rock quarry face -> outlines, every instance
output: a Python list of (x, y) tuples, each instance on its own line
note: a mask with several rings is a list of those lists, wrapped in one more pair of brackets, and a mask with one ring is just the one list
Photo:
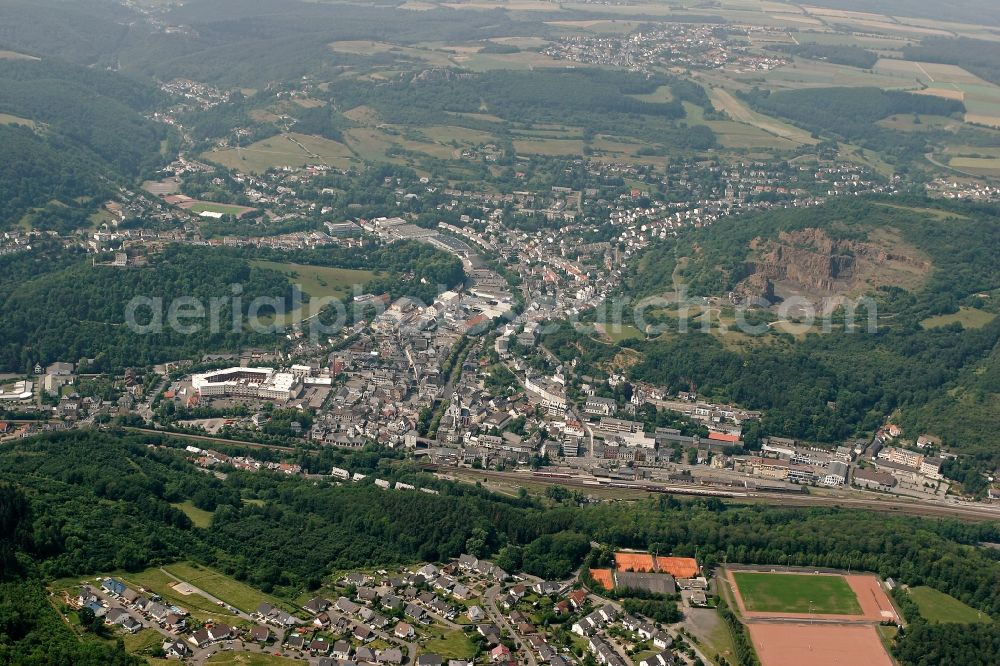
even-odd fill
[(755, 239), (750, 245), (756, 257), (747, 263), (746, 270), (747, 277), (737, 284), (733, 291), (733, 299), (743, 303), (753, 303), (762, 300), (774, 303), (776, 283), (787, 285), (794, 289), (813, 293), (820, 297), (844, 293), (861, 286), (877, 267), (894, 262), (917, 265), (926, 263), (902, 254), (894, 254), (874, 243), (862, 241), (832, 239), (819, 229), (806, 229), (792, 232), (781, 232), (776, 240)]

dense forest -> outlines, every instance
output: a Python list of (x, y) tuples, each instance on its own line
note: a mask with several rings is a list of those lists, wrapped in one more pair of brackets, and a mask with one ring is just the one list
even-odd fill
[(46, 55), (82, 65), (98, 64), (106, 66), (112, 63), (115, 49), (120, 46), (128, 31), (127, 24), (118, 20), (125, 16), (135, 18), (133, 12), (128, 12), (120, 5), (102, 0), (79, 0), (71, 4), (58, 0), (8, 0), (0, 5), (0, 44), (7, 48), (36, 55)]
[[(893, 654), (904, 664), (912, 664), (916, 666), (931, 666), (941, 664), (986, 664), (1000, 653), (1000, 628), (994, 623), (979, 623), (957, 627), (953, 624), (930, 623), (924, 618), (917, 603), (911, 599), (909, 593), (901, 588), (897, 588), (892, 595), (908, 626), (904, 630), (903, 640), (899, 640), (893, 647)], [(961, 642), (950, 638), (957, 632), (962, 635)]]
[[(96, 171), (92, 156), (69, 141), (56, 135), (43, 136), (26, 125), (0, 125), (0, 229), (9, 228), (19, 223), (25, 215), (30, 215), (32, 226), (37, 229), (67, 232), (86, 226), (94, 208), (91, 201), (112, 194), (110, 184)], [(60, 203), (49, 205), (54, 199)], [(82, 205), (77, 199), (87, 202)]]
[[(373, 107), (388, 121), (415, 124), (440, 122), (441, 112), (476, 113), (486, 108), (492, 113), (512, 123), (559, 123), (583, 127), (587, 132), (608, 132), (645, 138), (651, 142), (686, 149), (703, 149), (715, 145), (714, 133), (704, 124), (683, 129), (675, 123), (685, 117), (684, 101), (711, 108), (705, 89), (695, 83), (664, 75), (649, 77), (636, 73), (581, 68), (570, 70), (545, 70), (531, 71), (499, 70), (477, 74), (456, 70), (431, 70), (416, 77), (406, 77), (373, 86), (367, 81), (343, 78), (337, 82), (331, 99), (345, 109), (363, 104)], [(670, 86), (674, 99), (668, 102), (646, 102), (632, 96), (651, 93), (664, 84)]]
[(817, 135), (831, 135), (898, 158), (913, 158), (921, 156), (925, 151), (928, 137), (884, 128), (875, 123), (891, 115), (908, 113), (945, 116), (966, 111), (962, 102), (898, 91), (859, 87), (855, 88), (837, 87), (771, 91), (756, 88), (747, 93), (742, 93), (742, 97), (760, 112), (785, 118)]
[(919, 61), (950, 64), (962, 67), (988, 81), (1000, 84), (1000, 44), (992, 41), (978, 40), (964, 37), (958, 38), (928, 37), (918, 44), (906, 47), (902, 52), (905, 58)]
[[(4, 282), (0, 318), (5, 335), (0, 352), (0, 367), (24, 372), (38, 362), (92, 358), (95, 372), (180, 358), (186, 358), (216, 349), (234, 349), (247, 344), (274, 344), (274, 338), (233, 327), (232, 285), (242, 285), (240, 309), (244, 316), (253, 298), (270, 296), (290, 299), (290, 287), (284, 274), (252, 267), (246, 261), (207, 249), (175, 246), (151, 258), (149, 266), (125, 270), (104, 266), (92, 266), (90, 258), (18, 283)], [(167, 325), (167, 309), (173, 298), (194, 297), (207, 308), (211, 298), (221, 298), (220, 329), (212, 333), (205, 319), (197, 335), (182, 333)], [(161, 299), (159, 308), (145, 306), (136, 311), (137, 324), (152, 324), (156, 315), (164, 325), (160, 331), (139, 334), (126, 325), (126, 310), (134, 297)]]
[[(257, 297), (278, 298), (289, 311), (293, 306), (290, 282), (283, 273), (254, 266), (251, 259), (268, 259), (347, 268), (361, 268), (381, 271), (364, 288), (396, 297), (411, 296), (430, 303), (439, 291), (462, 282), (465, 274), (459, 259), (425, 244), (410, 241), (362, 251), (329, 249), (288, 253), (262, 251), (246, 252), (175, 245), (151, 257), (148, 266), (125, 269), (92, 265), (92, 258), (63, 259), (50, 265), (25, 258), (1, 258), (0, 267), (9, 262), (20, 278), (0, 282), (0, 327), (6, 332), (0, 350), (0, 367), (25, 373), (38, 362), (45, 364), (58, 360), (95, 359), (88, 366), (94, 371), (106, 371), (176, 359), (197, 357), (210, 351), (235, 350), (243, 346), (274, 347), (280, 339), (271, 332), (248, 329), (246, 316)], [(208, 316), (181, 323), (199, 326), (194, 334), (169, 327), (170, 304), (179, 297), (191, 297), (203, 306), (206, 315), (214, 298), (220, 300), (215, 331)], [(152, 324), (157, 316), (163, 324), (161, 331), (137, 332), (125, 324), (129, 303), (136, 297), (161, 300), (135, 308), (136, 321), (142, 328)], [(242, 314), (241, 325), (232, 326), (235, 308)], [(266, 316), (272, 308), (259, 311)]]
[(166, 7), (160, 20), (166, 24), (190, 27), (189, 31), (168, 33), (143, 21), (140, 13), (118, 2), (103, 0), (77, 0), (71, 7), (58, 0), (11, 0), (0, 7), (0, 45), (36, 55), (50, 55), (77, 64), (119, 67), (126, 74), (168, 80), (179, 76), (226, 86), (263, 86), (277, 80), (295, 80), (307, 75), (334, 75), (339, 67), (380, 59), (378, 55), (366, 56), (334, 53), (327, 45), (336, 40), (387, 40), (403, 43), (484, 39), (495, 36), (532, 35), (547, 30), (539, 21), (515, 21), (504, 11), (455, 11), (444, 9), (416, 12), (398, 8), (391, 3), (368, 5), (305, 2), (298, 0), (214, 0), (210, 2), (187, 2)]
[(160, 145), (166, 134), (164, 128), (141, 115), (160, 99), (157, 88), (106, 72), (90, 70), (53, 61), (0, 60), (0, 112), (23, 120), (12, 125), (0, 125), (0, 230), (18, 224), (26, 214), (35, 228), (67, 232), (89, 225), (88, 215), (112, 192), (116, 182), (130, 182), (161, 162)]
[[(511, 567), (554, 578), (566, 576), (588, 555), (590, 539), (616, 547), (655, 548), (658, 552), (697, 557), (710, 570), (722, 561), (850, 568), (871, 571), (914, 585), (931, 585), (993, 615), (1000, 613), (1000, 562), (978, 542), (1000, 540), (996, 525), (936, 521), (830, 509), (798, 510), (724, 504), (715, 499), (685, 502), (667, 499), (577, 507), (567, 492), (562, 502), (494, 496), (474, 486), (444, 482), (375, 451), (302, 453), (300, 459), (334, 455), (345, 469), (437, 488), (441, 495), (384, 491), (367, 482), (338, 487), (270, 473), (231, 472), (225, 481), (198, 472), (183, 457), (182, 442), (161, 440), (156, 436), (75, 431), (12, 443), (0, 451), (2, 543), (9, 583), (0, 589), (8, 596), (37, 590), (37, 580), (117, 569), (132, 571), (182, 558), (194, 559), (283, 597), (319, 586), (331, 570), (445, 559), (470, 550)], [(0, 639), (9, 655), (27, 647), (29, 627), (50, 633), (56, 629), (38, 621), (24, 621)], [(170, 505), (189, 500), (214, 515), (211, 529), (195, 529), (185, 515)], [(40, 606), (31, 612), (53, 617), (51, 609)], [(47, 649), (32, 640), (33, 649)]]
[(160, 100), (159, 91), (150, 84), (141, 84), (111, 73), (100, 72), (47, 60), (0, 60), (0, 112), (22, 117), (45, 125), (49, 130), (91, 152), (98, 158), (97, 165), (107, 165), (113, 173), (134, 177), (160, 163), (160, 142), (167, 136), (164, 127), (145, 118), (142, 114)]
[[(599, 372), (625, 346), (636, 354), (629, 370), (633, 378), (683, 391), (695, 386), (700, 394), (764, 410), (760, 433), (834, 443), (874, 430), (898, 409), (910, 435), (931, 431), (950, 445), (975, 455), (986, 469), (1000, 461), (995, 430), (987, 424), (993, 412), (989, 405), (1000, 393), (1000, 317), (975, 330), (957, 324), (926, 328), (922, 323), (928, 316), (958, 312), (960, 307), (994, 308), (978, 295), (991, 294), (1000, 287), (1000, 226), (995, 211), (979, 207), (933, 203), (955, 216), (945, 222), (921, 213), (921, 200), (913, 200), (912, 208), (883, 205), (880, 201), (839, 201), (817, 208), (787, 210), (719, 221), (710, 228), (652, 246), (634, 263), (626, 284), (638, 298), (668, 292), (679, 257), (687, 258), (678, 273), (692, 296), (724, 295), (745, 276), (754, 238), (776, 238), (780, 232), (820, 227), (832, 238), (863, 240), (890, 230), (931, 258), (933, 267), (923, 287), (913, 292), (890, 286), (879, 287), (873, 294), (879, 313), (877, 332), (848, 334), (836, 327), (831, 334), (813, 333), (798, 339), (766, 332), (760, 343), (734, 349), (718, 336), (695, 325), (688, 334), (607, 344), (563, 324), (547, 336), (547, 347), (567, 361), (576, 358)], [(766, 322), (770, 314), (757, 310), (748, 315)], [(971, 481), (982, 468), (978, 464), (967, 475)]]

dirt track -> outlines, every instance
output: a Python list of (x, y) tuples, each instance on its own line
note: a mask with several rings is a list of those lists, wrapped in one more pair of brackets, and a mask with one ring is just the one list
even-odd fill
[(884, 649), (874, 626), (869, 625), (769, 624), (749, 624), (750, 636), (763, 666), (892, 666), (893, 662)]

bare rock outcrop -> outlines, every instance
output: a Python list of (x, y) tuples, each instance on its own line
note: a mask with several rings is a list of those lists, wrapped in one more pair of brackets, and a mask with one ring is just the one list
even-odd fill
[(745, 267), (747, 277), (737, 284), (732, 293), (733, 300), (744, 303), (759, 301), (775, 302), (775, 284), (780, 283), (821, 296), (843, 293), (859, 286), (873, 270), (892, 261), (914, 264), (925, 263), (903, 254), (895, 254), (883, 247), (871, 242), (854, 240), (833, 240), (821, 229), (813, 228), (790, 232), (781, 232), (776, 240), (755, 239), (751, 244), (753, 257)]

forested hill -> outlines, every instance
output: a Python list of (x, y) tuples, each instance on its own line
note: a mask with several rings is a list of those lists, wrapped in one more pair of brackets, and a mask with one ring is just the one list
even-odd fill
[[(249, 252), (184, 245), (170, 245), (161, 253), (149, 256), (149, 265), (125, 269), (93, 264), (94, 257), (60, 254), (54, 256), (13, 255), (0, 257), (0, 267), (10, 279), (0, 285), (0, 328), (4, 333), (0, 348), (0, 369), (27, 372), (37, 363), (93, 358), (92, 372), (116, 371), (181, 358), (196, 358), (205, 353), (251, 346), (275, 347), (282, 336), (272, 332), (255, 332), (246, 326), (233, 328), (233, 310), (238, 308), (246, 325), (253, 300), (259, 297), (278, 298), (289, 312), (293, 307), (290, 282), (287, 274), (253, 265), (257, 258), (348, 268), (367, 269), (380, 272), (362, 287), (394, 297), (408, 296), (431, 302), (441, 288), (459, 284), (465, 279), (460, 259), (424, 243), (409, 241), (367, 250), (327, 248), (291, 253), (272, 251)], [(192, 321), (200, 327), (193, 333), (180, 332), (168, 325), (170, 304), (179, 297), (193, 297), (208, 313), (213, 298), (221, 299), (217, 319), (221, 326), (213, 332), (209, 316)], [(155, 309), (163, 324), (161, 332), (134, 332), (126, 323), (127, 306), (135, 298), (160, 299)], [(137, 308), (137, 324), (151, 323), (151, 307)], [(233, 285), (240, 285), (239, 299), (234, 299)], [(270, 310), (262, 310), (264, 325)]]
[(0, 47), (39, 56), (46, 55), (82, 65), (96, 65), (102, 69), (114, 63), (114, 55), (129, 31), (129, 23), (139, 17), (115, 0), (75, 0), (69, 3), (62, 0), (6, 0), (0, 4)]
[(50, 60), (0, 59), (0, 112), (6, 120), (0, 129), (0, 229), (16, 225), (25, 214), (33, 213), (33, 226), (64, 231), (83, 226), (89, 213), (119, 183), (130, 184), (162, 163), (161, 142), (169, 135), (165, 127), (143, 116), (161, 99), (155, 85), (139, 83), (113, 73), (88, 69)]
[[(252, 300), (258, 296), (290, 298), (287, 277), (276, 271), (252, 267), (247, 260), (204, 248), (173, 246), (152, 258), (148, 266), (125, 270), (106, 266), (93, 266), (90, 257), (35, 277), (25, 276), (23, 281), (6, 283), (1, 295), (0, 323), (5, 336), (0, 351), (0, 367), (24, 372), (36, 362), (93, 358), (95, 372), (195, 356), (208, 351), (237, 348), (246, 344), (274, 345), (274, 336), (255, 335), (243, 330), (232, 331), (232, 285), (242, 285), (241, 311), (245, 314)], [(166, 308), (177, 297), (194, 297), (207, 308), (211, 298), (222, 297), (219, 332), (210, 333), (207, 320), (199, 323), (203, 326), (197, 335), (179, 333), (166, 324)], [(162, 300), (159, 316), (164, 323), (162, 332), (135, 333), (126, 324), (126, 308), (134, 296)], [(149, 307), (137, 311), (139, 323), (149, 323), (151, 316)]]
[[(553, 580), (568, 577), (589, 553), (591, 539), (615, 547), (649, 548), (697, 558), (710, 570), (720, 561), (848, 568), (873, 571), (911, 585), (931, 585), (993, 615), (1000, 615), (1000, 563), (977, 543), (1000, 540), (997, 525), (933, 521), (835, 509), (795, 510), (724, 505), (716, 499), (681, 502), (672, 499), (576, 506), (567, 492), (562, 500), (515, 499), (496, 496), (473, 486), (443, 481), (407, 467), (403, 461), (375, 450), (300, 452), (298, 461), (313, 472), (335, 465), (349, 470), (437, 489), (440, 495), (379, 489), (370, 481), (341, 486), (265, 472), (230, 472), (224, 481), (199, 472), (184, 459), (183, 442), (133, 434), (74, 431), (9, 443), (0, 450), (0, 554), (4, 557), (0, 587), (0, 658), (7, 663), (114, 663), (83, 654), (100, 648), (78, 646), (43, 597), (41, 582), (57, 577), (87, 575), (115, 570), (135, 571), (180, 559), (193, 559), (288, 600), (319, 586), (335, 571), (447, 559), (469, 550), (513, 571), (524, 570)], [(210, 529), (196, 528), (173, 504), (188, 501), (213, 515)], [(962, 640), (959, 627), (941, 646)]]
[(971, 296), (1000, 288), (1000, 212), (993, 207), (900, 197), (891, 198), (835, 199), (819, 207), (783, 209), (749, 216), (722, 218), (714, 224), (653, 245), (630, 266), (629, 293), (641, 296), (658, 294), (672, 289), (672, 274), (679, 258), (686, 258), (679, 276), (693, 296), (723, 296), (748, 275), (749, 260), (755, 257), (761, 241), (777, 241), (781, 234), (816, 229), (833, 241), (845, 241), (843, 250), (850, 250), (852, 240), (863, 245), (869, 244), (889, 254), (910, 257), (917, 265), (923, 260), (930, 261), (925, 276), (915, 275), (908, 303), (915, 317), (950, 312)]
[[(904, 422), (911, 437), (926, 432), (940, 436), (946, 444), (973, 455), (975, 469), (993, 469), (1000, 461), (1000, 437), (991, 423), (1000, 394), (1000, 261), (1000, 217), (990, 208), (895, 198), (891, 200), (841, 200), (821, 207), (775, 211), (748, 217), (729, 218), (651, 247), (634, 263), (626, 291), (641, 298), (671, 292), (675, 275), (692, 296), (715, 296), (733, 326), (727, 292), (755, 285), (753, 279), (793, 280), (793, 287), (807, 293), (831, 266), (857, 265), (856, 277), (842, 285), (828, 273), (823, 279), (848, 296), (871, 294), (878, 308), (877, 331), (845, 333), (840, 316), (834, 316), (831, 333), (782, 334), (774, 324), (780, 316), (771, 310), (755, 309), (747, 316), (751, 323), (768, 325), (759, 334), (723, 333), (718, 326), (704, 331), (698, 319), (685, 334), (676, 334), (676, 309), (648, 310), (648, 320), (667, 329), (662, 336), (605, 344), (565, 326), (548, 337), (547, 346), (566, 360), (580, 356), (599, 372), (624, 346), (629, 349), (631, 377), (678, 391), (697, 387), (698, 394), (764, 411), (759, 431), (749, 432), (752, 440), (762, 433), (840, 445), (851, 437), (870, 434), (892, 415)], [(972, 492), (983, 490), (983, 479), (971, 471), (958, 475)], [(875, 270), (864, 256), (882, 258), (886, 260)], [(857, 321), (866, 322), (863, 307)]]
[[(156, 25), (116, 0), (7, 0), (0, 4), (0, 48), (56, 57), (76, 64), (106, 68), (113, 65), (134, 76), (169, 79), (181, 76), (220, 85), (262, 87), (273, 81), (298, 79), (304, 75), (332, 74), (340, 67), (365, 60), (369, 55), (335, 54), (328, 45), (337, 40), (390, 40), (395, 42), (472, 41), (496, 36), (537, 35), (550, 30), (538, 21), (516, 21), (505, 10), (457, 11), (441, 7), (422, 11), (403, 10), (392, 3), (323, 3), (300, 0), (198, 0), (164, 4)], [(180, 31), (165, 32), (161, 25), (184, 26)]]

